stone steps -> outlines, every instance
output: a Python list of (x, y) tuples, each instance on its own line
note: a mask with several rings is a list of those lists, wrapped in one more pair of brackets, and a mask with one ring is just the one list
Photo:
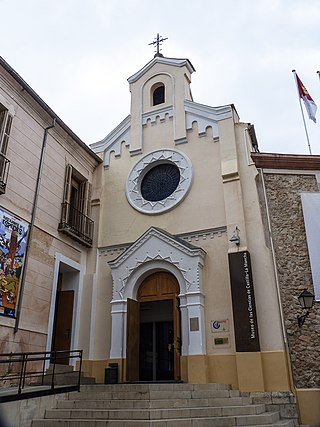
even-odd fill
[(156, 420), (104, 420), (72, 419), (46, 420), (34, 420), (31, 427), (232, 427), (236, 426), (249, 427), (268, 427), (272, 426), (277, 427), (295, 427), (293, 420), (276, 420), (276, 418), (270, 418), (267, 421), (267, 425), (264, 421), (260, 420), (264, 424), (257, 424), (255, 420), (251, 420), (247, 417), (242, 419), (229, 418), (224, 417), (213, 419), (214, 418), (192, 419), (194, 420), (186, 419)]
[(219, 417), (235, 415), (257, 415), (265, 412), (265, 405), (258, 405), (235, 406), (217, 407), (209, 407), (179, 408), (149, 409), (134, 408), (126, 409), (88, 409), (86, 404), (86, 409), (54, 409), (46, 411), (46, 418), (63, 418), (61, 419), (76, 418), (103, 419), (141, 419), (148, 420), (161, 419), (196, 418)]
[(154, 427), (229, 427), (240, 426), (247, 427), (252, 426), (261, 427), (265, 426), (296, 427), (295, 420), (281, 420), (279, 411), (267, 411), (264, 403), (252, 403), (252, 398), (246, 393), (242, 394), (238, 391), (225, 384), (206, 384), (202, 385), (190, 384), (120, 384), (118, 385), (107, 385), (83, 386), (80, 393), (74, 392), (68, 394), (68, 399), (58, 401), (57, 408), (46, 411), (44, 419), (33, 420), (32, 427)]
[[(97, 400), (86, 400), (86, 408), (91, 409), (128, 409), (132, 408), (139, 409), (156, 409), (177, 408), (210, 407), (247, 405), (251, 404), (251, 398), (247, 397), (230, 397), (226, 398), (186, 399), (181, 398), (180, 400), (175, 399), (147, 400), (119, 400), (121, 399), (114, 400), (110, 399), (106, 400), (101, 399)], [(83, 408), (83, 400), (78, 400), (77, 398), (74, 400), (62, 400), (58, 402), (58, 409), (79, 409)]]
[[(61, 385), (70, 385), (77, 384), (78, 380), (79, 373), (74, 371), (74, 366), (68, 365), (56, 364), (54, 368), (54, 384), (58, 386)], [(47, 370), (45, 375), (43, 384), (50, 385), (52, 380), (53, 366), (52, 363)], [(80, 379), (80, 384), (87, 385), (95, 384), (95, 379), (90, 377), (86, 377), (82, 373)]]

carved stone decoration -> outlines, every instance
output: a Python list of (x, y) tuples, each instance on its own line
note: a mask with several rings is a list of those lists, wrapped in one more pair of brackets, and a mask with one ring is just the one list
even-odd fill
[(183, 288), (180, 293), (202, 291), (200, 281), (199, 268), (202, 268), (205, 252), (200, 248), (196, 247), (181, 240), (160, 229), (152, 227), (135, 242), (123, 253), (116, 259), (108, 262), (112, 270), (113, 282), (113, 299), (123, 299), (135, 295), (136, 288), (127, 289), (126, 286), (128, 280), (134, 271), (143, 264), (153, 261), (163, 261), (175, 265), (182, 275), (184, 280)]
[[(129, 173), (126, 184), (126, 194), (129, 202), (137, 211), (147, 214), (157, 214), (162, 213), (171, 209), (183, 200), (190, 188), (192, 181), (192, 166), (191, 162), (185, 154), (179, 151), (168, 149), (161, 149), (149, 153), (138, 161)], [(141, 186), (145, 177), (152, 169), (166, 164), (175, 166), (179, 170), (180, 178), (178, 184), (173, 192), (162, 199), (158, 200), (146, 200), (143, 196), (141, 190)], [(160, 181), (158, 183), (154, 180), (154, 185), (158, 187), (162, 185)], [(162, 179), (160, 173), (158, 180)]]
[(212, 127), (213, 138), (215, 139), (219, 137), (219, 129), (218, 125), (219, 121), (227, 119), (232, 117), (232, 108), (230, 105), (219, 107), (212, 107), (186, 100), (185, 101), (186, 123), (186, 129), (191, 131), (193, 122), (196, 122), (198, 126), (198, 132), (199, 136), (205, 135), (207, 127)]
[[(193, 354), (205, 354), (206, 345), (205, 340), (204, 299), (202, 280), (202, 271), (206, 252), (202, 249), (192, 245), (158, 228), (152, 227), (138, 239), (120, 255), (112, 261), (108, 262), (112, 272), (113, 286), (113, 295), (111, 303), (112, 330), (110, 358), (125, 357), (125, 336), (123, 332), (125, 330), (127, 299), (135, 299), (140, 285), (145, 277), (157, 271), (167, 271), (174, 275), (179, 283), (180, 295), (179, 293), (183, 335), (182, 350), (182, 355)], [(199, 331), (189, 334), (189, 319), (196, 316), (200, 323)]]

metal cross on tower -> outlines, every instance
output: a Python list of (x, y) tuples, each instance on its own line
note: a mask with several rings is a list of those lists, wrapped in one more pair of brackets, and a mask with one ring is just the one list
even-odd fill
[(163, 42), (164, 41), (168, 39), (169, 38), (163, 38), (161, 35), (160, 37), (158, 32), (156, 37), (153, 42), (149, 43), (149, 45), (157, 46), (156, 47), (156, 51), (154, 56), (163, 56), (160, 52), (160, 46)]

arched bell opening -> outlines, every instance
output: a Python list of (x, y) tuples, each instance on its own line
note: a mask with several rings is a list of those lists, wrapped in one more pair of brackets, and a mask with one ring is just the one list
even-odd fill
[(157, 83), (151, 87), (151, 105), (154, 106), (164, 103), (165, 103), (165, 87), (163, 83)]

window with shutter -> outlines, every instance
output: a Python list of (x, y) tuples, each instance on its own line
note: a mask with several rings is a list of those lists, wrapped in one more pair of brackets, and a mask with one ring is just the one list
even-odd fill
[(10, 133), (12, 124), (12, 120), (13, 116), (9, 113), (7, 109), (0, 104), (0, 194), (6, 193), (5, 192), (8, 175), (10, 162), (6, 157)]
[(92, 247), (93, 226), (93, 222), (90, 218), (91, 192), (91, 185), (72, 165), (68, 164), (66, 168), (65, 182), (62, 209), (61, 221), (58, 229), (75, 239), (89, 247)]

